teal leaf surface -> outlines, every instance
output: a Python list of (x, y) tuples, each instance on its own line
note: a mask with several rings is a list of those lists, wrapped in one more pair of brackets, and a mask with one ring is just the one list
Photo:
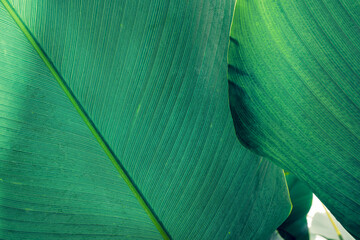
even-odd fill
[[(238, 143), (229, 110), (226, 77), (226, 51), (234, 1), (169, 1), (10, 1), (10, 3), (52, 63), (86, 115), (123, 168), (169, 236), (174, 239), (265, 239), (286, 219), (290, 209), (289, 198), (281, 169), (247, 150)], [(147, 214), (114, 167), (43, 61), (3, 5), (0, 5), (0, 112), (0, 239), (158, 239), (162, 237)]]
[(284, 1), (238, 0), (236, 7), (230, 35), (228, 59), (229, 96), (231, 109), (238, 138), (249, 149), (267, 158), (293, 173), (302, 181), (306, 182), (311, 189), (350, 233), (360, 239), (360, 54), (360, 5), (358, 0), (314, 0)]

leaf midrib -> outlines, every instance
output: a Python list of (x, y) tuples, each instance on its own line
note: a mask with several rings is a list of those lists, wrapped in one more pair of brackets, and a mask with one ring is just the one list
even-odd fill
[(127, 172), (124, 167), (113, 152), (101, 134), (98, 130), (95, 125), (73, 93), (61, 76), (57, 69), (44, 51), (23, 22), (17, 14), (11, 5), (7, 0), (0, 0), (13, 19), (19, 27), (50, 71), (68, 98), (75, 108), (98, 142), (123, 179), (135, 196), (138, 201), (150, 218), (164, 239), (170, 239), (170, 236), (165, 229), (163, 225), (154, 212), (134, 183)]

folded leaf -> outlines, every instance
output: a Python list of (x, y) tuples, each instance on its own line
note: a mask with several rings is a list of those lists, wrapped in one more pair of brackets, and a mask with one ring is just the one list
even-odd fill
[(288, 218), (279, 226), (278, 230), (280, 234), (285, 239), (309, 240), (309, 234), (307, 218), (307, 214), (312, 206), (312, 202), (313, 194), (306, 184), (302, 182), (291, 173), (285, 172), (286, 179), (289, 190), (292, 206), (292, 210)]
[[(171, 1), (10, 1), (15, 10), (36, 39), (31, 45), (4, 7), (0, 4), (0, 74), (1, 88), (0, 149), (0, 239), (157, 239), (161, 237), (147, 215), (120, 176), (115, 170), (71, 103), (48, 69), (52, 64), (61, 75), (64, 87), (75, 96), (83, 115), (96, 129), (106, 144), (104, 148), (113, 153), (149, 208), (170, 236), (175, 239), (266, 239), (288, 215), (290, 206), (282, 170), (244, 148), (237, 142), (227, 101), (226, 68), (226, 51), (233, 6), (233, 1)], [(48, 67), (33, 49), (38, 45), (44, 50), (43, 59), (49, 59)]]
[(358, 0), (334, 0), (264, 1), (256, 0), (252, 1), (238, 0), (236, 7), (230, 37), (230, 45), (228, 57), (230, 89), (230, 104), (238, 137), (244, 145), (261, 155), (267, 157), (309, 184), (312, 190), (350, 232), (360, 239), (360, 77), (360, 6)]

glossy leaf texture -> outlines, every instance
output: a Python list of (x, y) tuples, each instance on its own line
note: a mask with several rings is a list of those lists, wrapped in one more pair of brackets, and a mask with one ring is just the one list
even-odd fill
[(309, 232), (307, 219), (307, 215), (312, 205), (313, 193), (306, 184), (302, 182), (291, 173), (285, 171), (286, 179), (290, 195), (292, 206), (292, 210), (288, 218), (279, 226), (278, 230), (280, 234), (284, 239), (289, 240), (295, 239), (298, 240), (309, 240)]
[[(226, 79), (226, 53), (234, 1), (155, 1), (10, 1), (14, 8), (52, 62), (108, 145), (122, 164), (148, 204), (173, 239), (265, 239), (286, 219), (290, 209), (289, 198), (281, 169), (247, 150), (238, 143), (229, 110)], [(0, 79), (1, 83), (0, 166), (0, 238), (11, 239), (159, 239), (161, 236), (100, 147), (43, 62), (5, 9), (0, 4)]]
[(229, 98), (233, 118), (238, 137), (243, 144), (257, 153), (268, 158), (293, 173), (301, 180), (308, 183), (311, 189), (349, 231), (359, 238), (360, 230), (360, 87), (360, 6), (357, 0), (265, 1), (258, 0), (252, 1), (238, 0), (231, 29), (228, 59)]

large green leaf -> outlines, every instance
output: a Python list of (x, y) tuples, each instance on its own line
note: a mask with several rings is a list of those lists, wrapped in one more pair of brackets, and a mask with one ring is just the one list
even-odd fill
[[(158, 228), (163, 227), (173, 239), (263, 239), (269, 236), (288, 215), (290, 206), (282, 170), (245, 149), (237, 142), (228, 104), (226, 77), (226, 51), (234, 1), (43, 1), (10, 1), (15, 10), (36, 39), (31, 45), (4, 7), (0, 4), (0, 86), (1, 90), (0, 147), (0, 239), (159, 239), (161, 235), (137, 200), (143, 200)], [(124, 168), (124, 176), (130, 178), (126, 185), (105, 154), (104, 148), (118, 169)], [(102, 143), (103, 150), (81, 119), (78, 110)], [(56, 77), (67, 92), (67, 96), (51, 74), (48, 66), (55, 75), (59, 72), (63, 79)], [(47, 55), (40, 53), (42, 60), (34, 49), (38, 43)], [(129, 190), (129, 186), (138, 188), (137, 197)], [(72, 106), (69, 97), (77, 107)]]
[(228, 58), (230, 89), (230, 104), (238, 137), (247, 147), (284, 167), (309, 184), (313, 191), (345, 227), (356, 236), (360, 237), (360, 73), (360, 5), (358, 0), (311, 0), (285, 1), (238, 0), (232, 25)]

